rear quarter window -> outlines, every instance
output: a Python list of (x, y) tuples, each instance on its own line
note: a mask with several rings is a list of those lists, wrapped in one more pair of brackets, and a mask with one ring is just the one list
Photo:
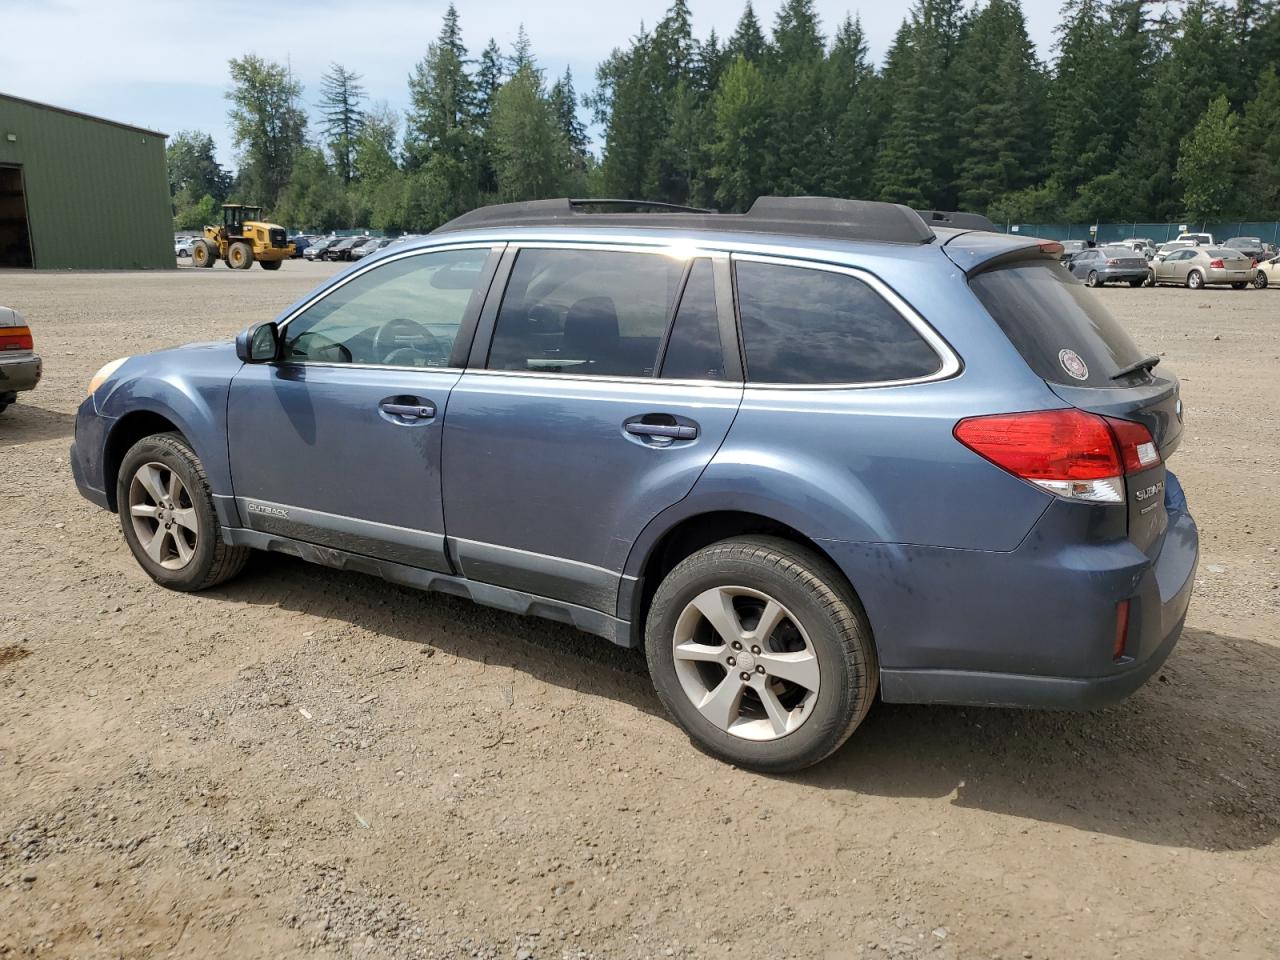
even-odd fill
[(1086, 288), (1059, 265), (1046, 259), (998, 267), (971, 278), (971, 289), (1035, 373), (1047, 381), (1072, 386), (1107, 387), (1123, 386), (1112, 378), (1118, 371), (1147, 357), (1107, 309), (1096, 291)]
[(907, 319), (865, 282), (846, 273), (785, 264), (739, 260), (734, 264), (748, 381), (759, 383), (803, 385), (882, 383), (917, 379), (938, 373), (943, 362)]

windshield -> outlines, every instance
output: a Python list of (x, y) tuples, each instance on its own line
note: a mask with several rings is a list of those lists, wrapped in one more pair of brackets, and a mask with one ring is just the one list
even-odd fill
[[(969, 284), (979, 299), (1035, 373), (1050, 382), (1075, 386), (1114, 387), (1118, 384), (1112, 379), (1119, 371), (1142, 360), (1146, 356), (1107, 309), (1098, 295), (1073, 278), (1069, 271), (1052, 261), (1036, 260), (1003, 266), (974, 276)], [(1146, 378), (1140, 371), (1134, 378)]]

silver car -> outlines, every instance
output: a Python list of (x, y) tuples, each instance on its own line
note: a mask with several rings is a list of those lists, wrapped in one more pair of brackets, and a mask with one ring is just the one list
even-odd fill
[(31, 331), (22, 315), (13, 309), (0, 306), (0, 412), (16, 401), (18, 392), (34, 389), (42, 376), (42, 360), (35, 353)]
[(1129, 247), (1121, 245), (1108, 245), (1083, 251), (1072, 256), (1068, 262), (1070, 272), (1091, 287), (1098, 287), (1110, 282), (1125, 282), (1134, 287), (1142, 286), (1148, 279), (1148, 267), (1146, 259)]
[(1191, 247), (1175, 251), (1163, 259), (1154, 261), (1151, 265), (1151, 280), (1155, 285), (1173, 283), (1197, 289), (1212, 285), (1229, 285), (1236, 289), (1242, 289), (1255, 282), (1257, 273), (1251, 258), (1234, 249), (1219, 247)]

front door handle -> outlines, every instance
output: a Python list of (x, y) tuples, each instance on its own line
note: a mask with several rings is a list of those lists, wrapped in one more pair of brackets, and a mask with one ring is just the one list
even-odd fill
[(657, 424), (638, 421), (629, 421), (624, 426), (626, 432), (635, 436), (687, 440), (697, 439), (698, 431), (696, 426), (680, 424)]
[(427, 420), (433, 418), (436, 412), (433, 404), (428, 401), (411, 404), (391, 402), (384, 402), (380, 404), (380, 410), (386, 414), (406, 420)]

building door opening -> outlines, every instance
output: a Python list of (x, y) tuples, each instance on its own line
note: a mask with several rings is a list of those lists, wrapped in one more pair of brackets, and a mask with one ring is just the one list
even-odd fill
[(33, 268), (33, 263), (23, 177), (21, 167), (0, 165), (0, 268)]

